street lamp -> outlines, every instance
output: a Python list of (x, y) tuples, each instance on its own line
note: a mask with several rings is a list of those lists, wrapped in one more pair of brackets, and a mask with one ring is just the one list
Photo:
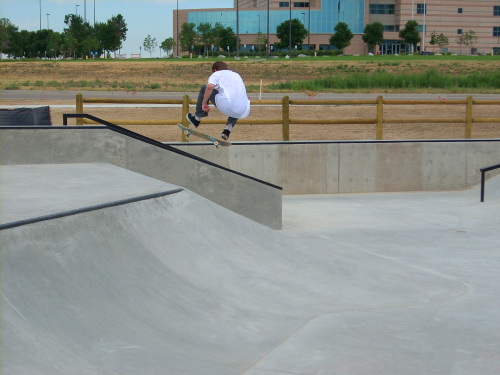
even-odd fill
[(269, 20), (270, 14), (270, 0), (268, 0), (267, 3), (267, 30), (266, 49), (266, 59), (269, 59), (269, 49), (270, 45), (269, 34), (269, 24), (270, 18)]
[(261, 32), (260, 25), (260, 14), (256, 15), (258, 16), (258, 32), (260, 33)]
[(177, 58), (179, 55), (179, 1), (177, 0), (177, 4), (176, 21), (176, 40), (177, 54)]
[(42, 20), (41, 5), (41, 0), (39, 0), (39, 12), (40, 26), (39, 24), (40, 31), (42, 28), (42, 22), (41, 18)]
[(78, 9), (79, 5), (77, 3), (76, 8), (76, 15), (78, 15)]
[(292, 5), (292, 1), (289, 1), (289, 53), (291, 58), (292, 52), (292, 45), (291, 40), (292, 30), (291, 21)]
[(49, 24), (49, 15), (51, 15), (47, 13), (46, 15), (47, 17), (47, 30), (49, 30), (50, 29)]
[(308, 56), (310, 56), (310, 30), (311, 14), (310, 5), (311, 7), (311, 2), (309, 2), (308, 5)]
[(237, 36), (236, 41), (236, 57), (239, 58), (239, 46), (240, 42), (239, 35), (239, 0), (236, 0), (236, 32)]

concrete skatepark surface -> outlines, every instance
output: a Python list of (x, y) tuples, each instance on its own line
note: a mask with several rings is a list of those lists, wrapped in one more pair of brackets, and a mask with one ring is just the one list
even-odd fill
[[(306, 374), (499, 374), (500, 370), (500, 281), (498, 252), (500, 245), (500, 176), (487, 181), (485, 202), (480, 204), (478, 188), (461, 191), (429, 193), (391, 193), (283, 196), (283, 231), (276, 231), (238, 215), (180, 187), (169, 184), (106, 164), (1, 166), (2, 320), (2, 374), (246, 374), (251, 375)], [(40, 221), (11, 227), (7, 224), (40, 217)]]

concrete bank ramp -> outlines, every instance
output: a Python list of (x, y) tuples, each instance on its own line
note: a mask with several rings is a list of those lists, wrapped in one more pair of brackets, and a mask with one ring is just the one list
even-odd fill
[[(2, 222), (2, 302), (2, 374), (128, 374), (132, 375), (151, 374), (267, 374), (266, 369), (258, 366), (261, 361), (312, 322), (321, 324), (322, 318), (346, 312), (413, 308), (452, 299), (464, 293), (464, 284), (380, 257), (317, 238), (302, 238), (270, 229), (223, 208), (191, 192), (116, 167), (99, 165), (71, 165), (77, 172), (69, 178), (56, 170), (67, 171), (68, 165), (3, 167), (2, 176), (18, 176), (2, 182), (2, 218), (14, 209), (25, 219), (29, 209), (6, 203), (20, 194), (17, 182), (45, 168), (44, 176), (51, 175), (52, 183), (32, 185), (32, 192), (26, 187), (22, 194), (31, 194), (34, 203), (43, 197), (44, 190), (58, 192), (43, 200), (45, 208), (38, 207), (37, 216), (44, 219), (28, 224), (6, 227), (13, 218)], [(317, 327), (315, 341), (327, 340), (332, 333)], [(59, 217), (50, 207), (63, 203), (67, 216)], [(72, 190), (85, 181), (81, 199)], [(307, 373), (308, 358), (303, 358), (301, 373)], [(171, 192), (146, 199), (147, 194)], [(107, 181), (121, 181), (103, 189)], [(133, 190), (143, 199), (132, 200)], [(114, 205), (125, 195), (128, 201)], [(29, 200), (18, 204), (27, 208)], [(78, 209), (95, 205), (93, 210)], [(297, 361), (301, 352), (292, 355)]]

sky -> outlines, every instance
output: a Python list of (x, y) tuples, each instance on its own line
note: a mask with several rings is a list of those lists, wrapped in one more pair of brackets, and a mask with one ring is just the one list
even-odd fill
[[(94, 24), (94, 2), (95, 4), (95, 22), (105, 22), (114, 16), (121, 14), (127, 24), (128, 31), (120, 52), (128, 57), (132, 54), (138, 54), (145, 38), (149, 35), (157, 40), (158, 46), (168, 37), (173, 37), (172, 26), (173, 11), (178, 8), (185, 9), (233, 8), (233, 0), (218, 0), (210, 2), (203, 0), (145, 0), (139, 1), (123, 0), (0, 0), (0, 18), (7, 18), (20, 30), (36, 31), (40, 29), (40, 22), (42, 29), (48, 28), (61, 33), (65, 27), (64, 20), (65, 15), (78, 13), (82, 18), (86, 15), (86, 19), (90, 24)], [(158, 47), (152, 56), (158, 57), (164, 53)], [(143, 57), (148, 57), (142, 50)]]

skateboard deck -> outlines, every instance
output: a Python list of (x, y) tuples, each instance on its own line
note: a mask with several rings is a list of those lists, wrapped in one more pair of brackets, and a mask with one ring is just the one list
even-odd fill
[(220, 146), (226, 147), (231, 145), (230, 141), (225, 141), (203, 133), (191, 128), (187, 128), (182, 125), (183, 124), (177, 123), (178, 126), (183, 132), (186, 136), (188, 139), (191, 134), (206, 140), (212, 142), (217, 149), (219, 145)]

